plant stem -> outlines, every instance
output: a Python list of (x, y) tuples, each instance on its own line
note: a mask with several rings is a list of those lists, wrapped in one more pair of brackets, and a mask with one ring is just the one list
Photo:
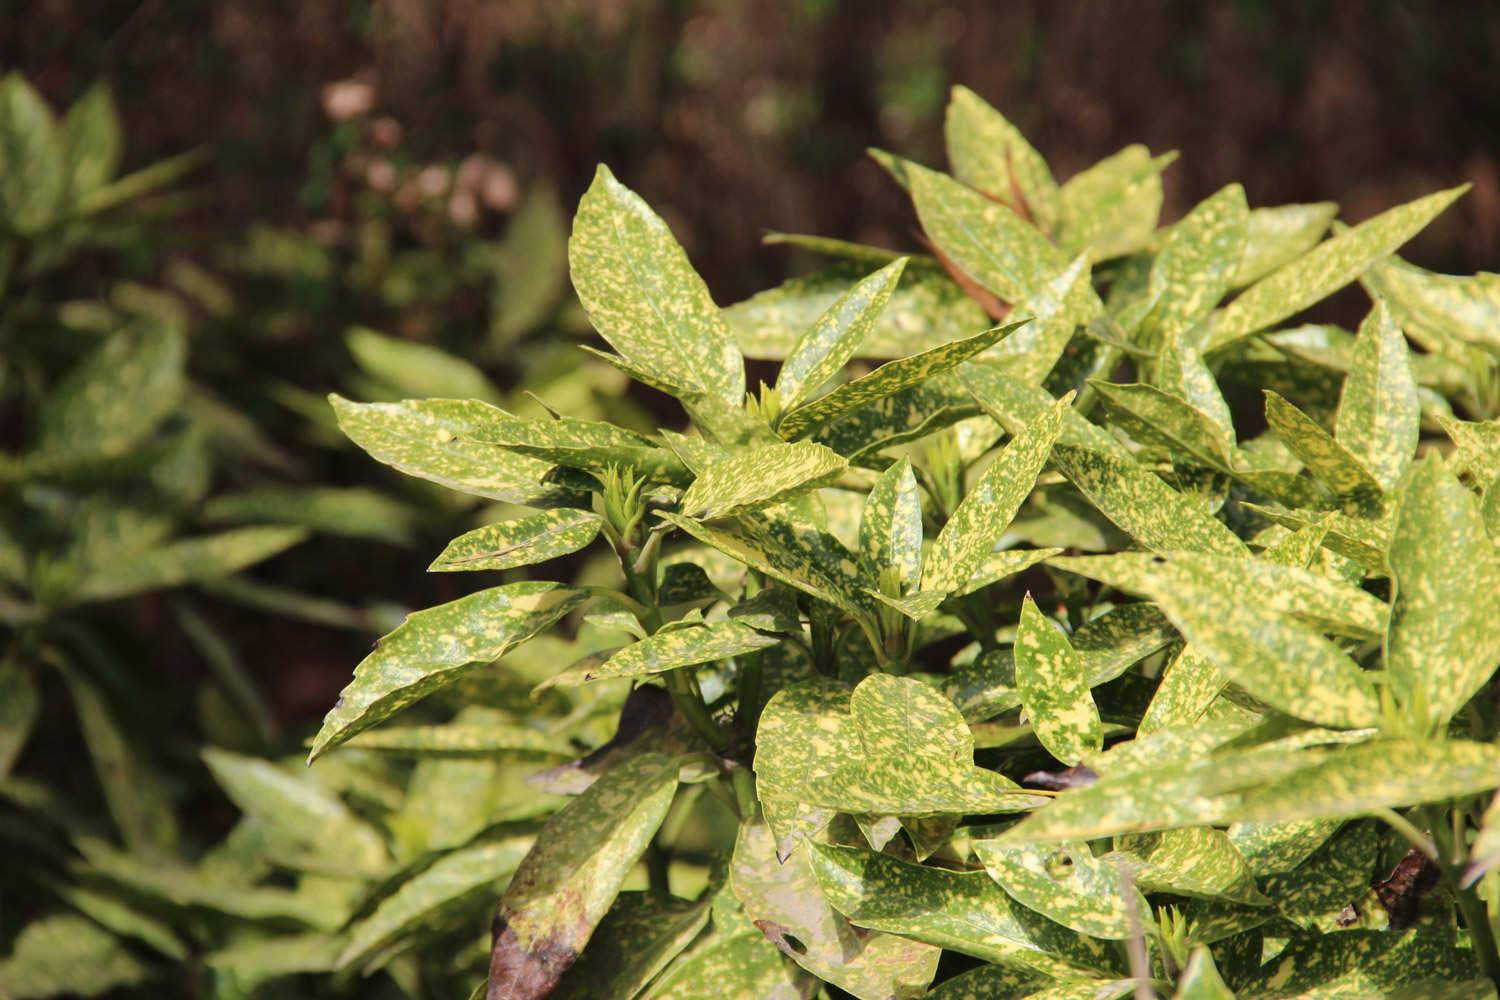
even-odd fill
[(649, 889), (652, 894), (660, 896), (670, 896), (670, 885), (668, 859), (665, 852), (657, 841), (653, 840), (647, 847), (643, 857), (647, 872)]
[(729, 749), (728, 737), (713, 719), (701, 695), (691, 683), (682, 668), (665, 673), (667, 688), (680, 712), (716, 753), (722, 755)]
[(1482, 973), (1500, 988), (1500, 953), (1486, 907), (1473, 890), (1461, 888), (1463, 865), (1462, 844), (1451, 839), (1443, 813), (1437, 806), (1423, 806), (1420, 811), (1424, 821), (1432, 831), (1440, 853), (1438, 864), (1444, 881), (1453, 893), (1458, 909), (1469, 932), (1471, 946)]
[(1442, 863), (1436, 844), (1415, 825), (1410, 820), (1389, 808), (1375, 810), (1374, 815), (1406, 838), (1411, 844), (1434, 862)]

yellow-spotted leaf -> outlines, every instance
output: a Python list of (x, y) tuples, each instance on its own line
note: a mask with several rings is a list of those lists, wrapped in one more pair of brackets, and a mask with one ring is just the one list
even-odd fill
[(1325, 241), (1256, 282), (1214, 316), (1205, 349), (1217, 350), (1292, 316), (1348, 284), (1415, 235), (1468, 189), (1466, 185), (1432, 194), (1387, 211)]
[(1141, 863), (1134, 879), (1143, 891), (1258, 906), (1268, 905), (1269, 901), (1256, 885), (1253, 873), (1235, 845), (1223, 831), (1210, 827), (1186, 827), (1157, 833), (1118, 838), (1117, 848), (1134, 856)]
[(1217, 430), (1220, 437), (1232, 446), (1235, 442), (1235, 432), (1231, 413), (1214, 376), (1196, 349), (1187, 345), (1182, 337), (1171, 337), (1163, 344), (1157, 360), (1155, 383), (1157, 387), (1184, 401), (1196, 411), (1209, 419)]
[(1391, 692), (1413, 723), (1437, 731), (1486, 683), (1500, 663), (1500, 615), (1496, 614), (1496, 595), (1500, 593), (1500, 555), (1488, 539), (1478, 499), (1461, 485), (1439, 457), (1431, 454), (1414, 467), (1404, 492), (1389, 555), (1395, 590), (1387, 662)]
[(1123, 940), (1131, 936), (1136, 922), (1150, 910), (1145, 900), (1133, 886), (1127, 890), (1124, 874), (1116, 861), (1107, 856), (1096, 858), (1086, 844), (1076, 843), (1053, 846), (1008, 846), (992, 840), (975, 840), (973, 850), (989, 874), (1018, 903), (1086, 936), (1108, 940)]
[(1318, 243), (1337, 213), (1338, 206), (1331, 202), (1314, 203), (1292, 204), (1254, 209), (1249, 213), (1247, 238), (1242, 256), (1233, 276), (1232, 287), (1242, 289), (1300, 256)]
[(577, 962), (564, 975), (553, 995), (560, 1000), (614, 1000), (637, 995), (701, 934), (710, 917), (711, 899), (695, 901), (647, 892), (621, 892)]
[(921, 574), (923, 533), (920, 495), (910, 462), (904, 458), (883, 472), (866, 498), (859, 528), (859, 552), (863, 576), (876, 581), (887, 567), (894, 569), (903, 590), (909, 591), (917, 585)]
[(525, 581), (484, 590), (452, 602), (409, 615), (401, 626), (381, 640), (374, 651), (356, 667), (354, 677), (324, 721), (311, 747), (310, 760), (443, 686), (457, 680), (475, 666), (492, 662), (519, 644), (554, 624), (586, 599), (587, 594), (548, 582)]
[(1261, 889), (1274, 904), (1282, 918), (1303, 929), (1330, 932), (1337, 930), (1339, 913), (1347, 906), (1361, 899), (1370, 885), (1382, 846), (1379, 830), (1373, 821), (1361, 821), (1347, 825), (1294, 870), (1270, 875), (1261, 880)]
[(489, 997), (547, 996), (577, 957), (613, 903), (623, 881), (652, 840), (674, 798), (678, 780), (679, 761), (659, 754), (645, 754), (615, 765), (547, 821), (501, 897), (496, 915), (489, 978)]
[(1228, 472), (1234, 462), (1231, 453), (1233, 440), (1215, 419), (1182, 398), (1146, 384), (1120, 384), (1092, 378), (1089, 383), (1098, 393), (1114, 423), (1141, 444), (1162, 448), (1175, 458)]
[(1381, 484), (1370, 470), (1346, 446), (1325, 430), (1315, 421), (1275, 392), (1265, 390), (1265, 415), (1270, 429), (1307, 468), (1310, 473), (1338, 495), (1348, 497), (1381, 493)]
[(1165, 342), (1179, 338), (1210, 313), (1230, 287), (1246, 246), (1250, 215), (1242, 186), (1231, 183), (1193, 208), (1181, 221), (1174, 225), (1153, 261), (1146, 294), (1158, 300), (1147, 322)]
[(883, 313), (905, 269), (907, 258), (899, 258), (858, 283), (836, 301), (808, 329), (782, 363), (775, 385), (783, 409), (792, 409), (826, 385), (857, 352)]
[(1185, 644), (1165, 669), (1137, 730), (1142, 737), (1158, 730), (1194, 723), (1206, 710), (1225, 685), (1225, 680), (1211, 661), (1200, 655), (1190, 646)]
[[(983, 410), (1012, 435), (1016, 435), (1045, 414), (1056, 401), (1042, 386), (1029, 384), (1013, 377), (997, 367), (982, 363), (973, 363), (961, 369), (960, 376), (963, 384)], [(1064, 415), (1058, 444), (1100, 452), (1119, 459), (1131, 460), (1132, 454), (1117, 438), (1073, 409), (1069, 409)]]
[(1378, 997), (1405, 1000), (1447, 1000), (1455, 994), (1445, 994), (1443, 984), (1458, 983), (1465, 984), (1456, 996), (1479, 998), (1488, 996), (1489, 983), (1473, 984), (1479, 972), (1471, 949), (1457, 947), (1442, 930), (1424, 928), (1405, 933), (1365, 930), (1350, 930), (1326, 934), (1305, 933), (1293, 936), (1282, 951), (1239, 985), (1239, 996), (1259, 998), (1330, 997)]
[(1411, 463), (1420, 433), (1421, 410), (1416, 381), (1412, 373), (1406, 341), (1383, 302), (1378, 301), (1361, 326), (1355, 345), (1352, 368), (1344, 383), (1336, 420), (1336, 438), (1376, 479), (1382, 490), (1389, 491), (1398, 485)]
[(1146, 147), (1138, 144), (1129, 146), (1073, 176), (1060, 189), (1061, 212), (1059, 229), (1060, 243), (1065, 253), (1072, 254), (1086, 249), (1095, 261), (1127, 255), (1145, 247), (1156, 229), (1163, 198), (1161, 172), (1177, 158), (1174, 152), (1153, 158)]
[(1018, 195), (1030, 217), (1043, 232), (1053, 233), (1060, 211), (1059, 189), (1044, 158), (1001, 113), (968, 88), (956, 85), (952, 90), (945, 117), (944, 132), (949, 162), (954, 176), (971, 187), (1005, 201), (1013, 201)]
[(910, 357), (888, 362), (868, 374), (839, 386), (827, 394), (786, 412), (777, 425), (777, 434), (790, 441), (807, 435), (852, 411), (916, 385), (954, 368), (982, 352), (1020, 324), (997, 327), (975, 336), (931, 349)]
[(705, 286), (666, 225), (637, 194), (619, 182), (602, 164), (579, 205), (567, 250), (574, 287), (595, 328), (624, 359), (672, 386), (713, 396), (728, 405), (739, 406), (745, 393), (744, 364), (731, 332)]
[(1235, 994), (1225, 983), (1214, 962), (1213, 956), (1207, 945), (1200, 944), (1195, 946), (1184, 969), (1177, 982), (1177, 988), (1171, 1000), (1235, 1000)]
[(824, 899), (808, 859), (808, 847), (799, 848), (783, 861), (777, 857), (772, 834), (765, 824), (747, 820), (740, 827), (730, 865), (730, 884), (746, 915), (783, 949), (787, 956), (816, 977), (864, 1000), (916, 995), (927, 987), (935, 973), (941, 949), (896, 935), (865, 931), (854, 926)]
[(1089, 259), (1081, 253), (1068, 266), (1045, 282), (1027, 299), (1016, 306), (1014, 315), (1030, 317), (1032, 322), (1016, 330), (985, 353), (984, 359), (1026, 384), (1039, 385), (1057, 364), (1077, 329), (1091, 323), (1104, 309), (1090, 281)]
[(847, 461), (827, 447), (809, 441), (781, 442), (736, 451), (705, 466), (681, 497), (681, 510), (690, 517), (708, 519), (731, 517), (781, 503), (830, 483), (846, 469)]
[(922, 582), (923, 591), (959, 592), (974, 578), (1030, 493), (1059, 436), (1065, 411), (1071, 406), (1072, 393), (1056, 401), (1003, 449), (999, 456), (988, 465), (940, 532), (926, 558)]
[(985, 960), (1035, 970), (1061, 979), (1120, 972), (1118, 953), (1101, 942), (1077, 934), (1016, 902), (985, 872), (959, 872), (907, 863), (890, 856), (855, 848), (808, 843), (809, 859), (825, 899), (857, 926), (898, 934)]
[(1007, 550), (992, 553), (986, 557), (971, 579), (954, 593), (959, 596), (970, 593), (1020, 573), (1062, 551), (1054, 548)]
[(541, 512), (511, 521), (492, 524), (467, 532), (452, 541), (428, 568), (433, 572), (495, 570), (530, 565), (574, 552), (588, 545), (598, 535), (601, 525), (598, 515), (569, 507)]
[(1039, 741), (1057, 759), (1071, 766), (1101, 749), (1103, 732), (1098, 710), (1090, 693), (1087, 677), (1067, 638), (1055, 623), (1043, 616), (1028, 593), (1023, 602), (1014, 648), (1016, 686), (1026, 715)]
[(1483, 272), (1470, 276), (1438, 274), (1413, 266), (1393, 256), (1370, 269), (1363, 281), (1371, 292), (1387, 301), (1397, 324), (1431, 349), (1451, 351), (1453, 343), (1472, 345), (1494, 353), (1500, 350), (1500, 274)]
[(659, 632), (622, 648), (601, 663), (590, 656), (577, 666), (552, 677), (542, 686), (572, 686), (609, 678), (650, 676), (683, 667), (707, 663), (777, 645), (783, 640), (777, 637), (765, 634), (737, 621), (723, 621)]

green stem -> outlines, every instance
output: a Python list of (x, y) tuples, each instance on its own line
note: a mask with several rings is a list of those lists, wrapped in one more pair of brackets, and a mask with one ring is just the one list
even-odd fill
[(1463, 866), (1462, 845), (1450, 838), (1445, 816), (1437, 806), (1423, 806), (1420, 811), (1424, 821), (1432, 831), (1440, 853), (1438, 864), (1444, 881), (1453, 893), (1459, 911), (1469, 932), (1471, 946), (1483, 974), (1500, 988), (1500, 953), (1486, 907), (1472, 888), (1461, 888)]
[(741, 819), (746, 819), (755, 815), (756, 803), (753, 775), (747, 768), (736, 766), (731, 772), (731, 781), (734, 791), (736, 801)]
[(670, 896), (669, 862), (666, 853), (657, 841), (653, 840), (647, 847), (643, 857), (647, 872), (649, 889), (652, 894), (660, 896)]
[(713, 719), (701, 696), (684, 672), (685, 668), (670, 671), (665, 674), (667, 688), (680, 712), (716, 753), (723, 755), (729, 748), (729, 742), (726, 734)]
[(1375, 810), (1374, 815), (1406, 838), (1412, 845), (1433, 861), (1441, 863), (1437, 847), (1432, 839), (1423, 833), (1418, 827), (1405, 817), (1389, 808)]

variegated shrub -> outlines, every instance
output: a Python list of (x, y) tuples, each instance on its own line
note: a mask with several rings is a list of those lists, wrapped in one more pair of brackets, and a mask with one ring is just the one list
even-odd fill
[[(1234, 183), (1160, 227), (1164, 157), (1133, 145), (1059, 185), (1039, 154), (997, 111), (960, 89), (947, 112), (950, 174), (875, 153), (912, 199), (929, 254), (904, 255), (819, 237), (772, 237), (833, 259), (828, 267), (721, 310), (660, 217), (602, 166), (578, 209), (569, 246), (573, 283), (613, 366), (680, 403), (690, 423), (645, 434), (589, 419), (524, 419), (480, 401), (333, 402), (344, 431), (375, 458), (412, 475), (515, 508), (451, 543), (434, 570), (508, 570), (569, 556), (564, 568), (534, 571), (412, 616), (362, 662), (310, 748), (312, 761), (337, 760), (345, 743), (433, 754), (493, 750), (559, 798), (523, 860), (504, 850), (516, 829), (501, 822), (460, 848), (493, 851), (498, 904), (482, 997), (988, 997), (1495, 997), (1500, 844), (1500, 711), (1491, 682), (1500, 641), (1500, 277), (1434, 275), (1393, 255), (1463, 192), (1445, 190), (1345, 227), (1330, 203), (1252, 208)], [(1371, 303), (1357, 331), (1298, 320), (1306, 308), (1357, 282)], [(746, 358), (781, 362), (774, 384), (747, 387)], [(394, 880), (363, 905), (385, 907), (415, 885)], [(382, 965), (380, 949), (345, 946), (362, 969)], [(568, 753), (546, 770), (514, 752)]]

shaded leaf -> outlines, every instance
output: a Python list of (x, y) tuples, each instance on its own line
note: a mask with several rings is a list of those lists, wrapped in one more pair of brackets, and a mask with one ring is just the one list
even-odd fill
[(1188, 827), (1120, 839), (1119, 848), (1139, 858), (1143, 865), (1135, 874), (1136, 883), (1143, 891), (1210, 900), (1218, 900), (1258, 906), (1266, 905), (1269, 901), (1257, 888), (1252, 871), (1227, 833), (1210, 827)]
[(638, 995), (663, 968), (687, 948), (704, 927), (710, 916), (708, 901), (692, 902), (672, 897), (660, 898), (648, 893), (622, 891), (577, 962), (565, 973), (554, 995), (561, 1000), (611, 1000)]
[(387, 336), (365, 327), (354, 327), (345, 334), (345, 341), (356, 362), (365, 373), (394, 390), (396, 395), (409, 398), (477, 399), (497, 403), (499, 394), (493, 385), (478, 367), (433, 345), (398, 337)]
[(397, 544), (409, 544), (417, 515), (413, 508), (371, 489), (322, 487), (294, 488), (265, 487), (214, 497), (203, 506), (202, 514), (207, 520), (241, 523), (269, 522), (304, 526), (320, 532), (358, 538), (370, 538)]
[(55, 223), (62, 212), (68, 193), (69, 170), (65, 158), (64, 137), (45, 102), (32, 86), (17, 72), (10, 72), (0, 82), (0, 219), (8, 230), (23, 235), (35, 234)]
[(1308, 416), (1274, 392), (1267, 390), (1265, 394), (1265, 414), (1270, 429), (1315, 476), (1337, 494), (1344, 496), (1380, 493), (1381, 485), (1368, 468), (1343, 445)]
[(909, 591), (918, 585), (921, 573), (923, 529), (920, 495), (910, 462), (904, 458), (891, 466), (879, 477), (866, 498), (862, 513), (858, 538), (862, 575), (869, 579), (878, 580), (882, 571), (888, 567), (895, 569), (903, 589)]
[(1177, 157), (1173, 152), (1153, 158), (1145, 145), (1131, 145), (1073, 176), (1061, 188), (1061, 246), (1069, 255), (1087, 248), (1095, 261), (1132, 253), (1144, 247), (1156, 229), (1163, 197), (1160, 173)]
[(620, 649), (601, 663), (592, 658), (545, 681), (541, 687), (571, 686), (608, 678), (648, 676), (702, 663), (707, 663), (777, 645), (782, 641), (779, 637), (764, 634), (738, 621), (723, 621), (657, 633)]
[(29, 739), (38, 715), (40, 699), (36, 684), (30, 673), (22, 668), (12, 658), (0, 663), (0, 781), (8, 777), (16, 761)]
[(538, 563), (577, 551), (592, 542), (601, 528), (601, 520), (591, 512), (568, 508), (562, 508), (536, 513), (516, 520), (486, 525), (468, 532), (451, 541), (429, 567), (429, 571), (440, 572), (505, 569)]
[(1198, 944), (1194, 949), (1185, 968), (1179, 977), (1173, 1000), (1235, 1000), (1235, 995), (1225, 983), (1214, 963), (1212, 953), (1206, 945)]
[(152, 974), (119, 940), (84, 917), (68, 914), (43, 917), (27, 925), (16, 938), (10, 956), (0, 961), (0, 992), (17, 1000), (65, 995), (91, 997), (144, 982)]

